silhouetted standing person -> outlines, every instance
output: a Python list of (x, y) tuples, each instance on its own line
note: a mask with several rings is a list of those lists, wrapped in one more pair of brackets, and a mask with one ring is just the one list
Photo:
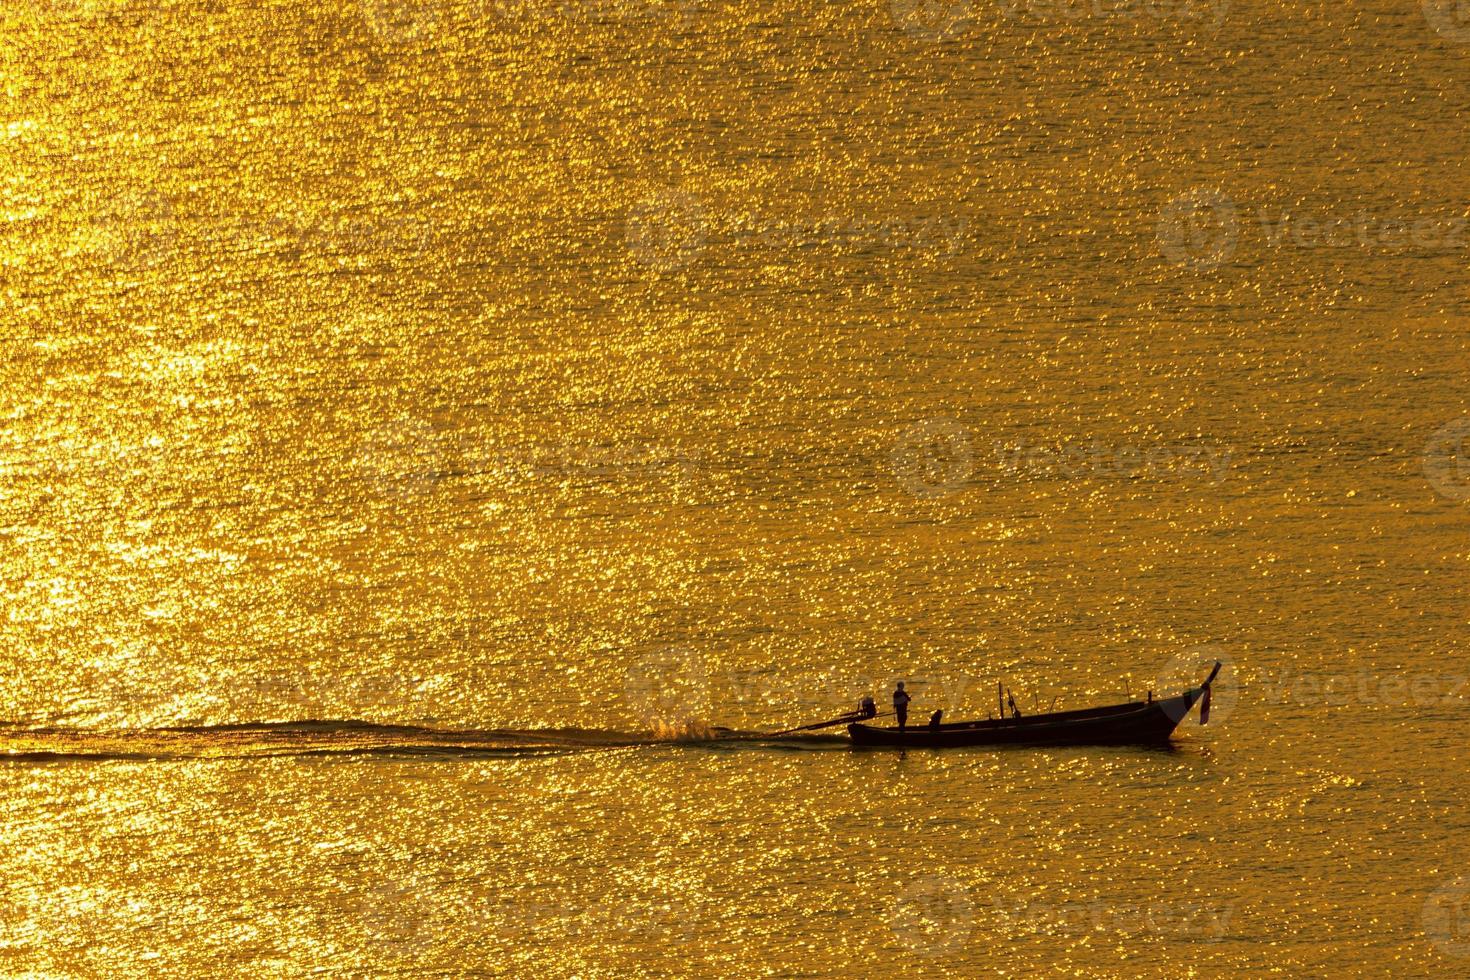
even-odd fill
[(906, 724), (908, 708), (911, 698), (904, 688), (904, 682), (897, 682), (892, 696), (892, 700), (900, 731), (904, 730)]

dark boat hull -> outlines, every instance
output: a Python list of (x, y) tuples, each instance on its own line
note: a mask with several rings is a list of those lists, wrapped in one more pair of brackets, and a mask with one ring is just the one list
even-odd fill
[(1135, 702), (1102, 708), (1008, 719), (930, 726), (909, 726), (905, 730), (854, 723), (847, 728), (854, 745), (929, 748), (1006, 745), (1153, 745), (1167, 743), (1177, 727), (1204, 692), (1203, 686), (1171, 698), (1147, 702)]

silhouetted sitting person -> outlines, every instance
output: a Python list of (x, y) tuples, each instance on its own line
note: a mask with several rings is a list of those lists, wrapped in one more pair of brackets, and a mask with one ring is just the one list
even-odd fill
[(943, 712), (943, 708), (933, 712), (929, 720), (929, 727), (932, 729), (937, 729), (940, 725)]
[(871, 696), (862, 698), (860, 704), (859, 713), (859, 717), (866, 719), (870, 719), (876, 716), (877, 712), (876, 705), (874, 700)]

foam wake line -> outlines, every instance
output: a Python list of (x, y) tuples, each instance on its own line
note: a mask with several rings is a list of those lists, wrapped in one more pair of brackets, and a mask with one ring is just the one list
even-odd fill
[(790, 747), (815, 747), (845, 743), (845, 738), (829, 735), (790, 735), (777, 737), (719, 727), (700, 720), (657, 723), (649, 733), (572, 728), (509, 730), (446, 729), (413, 725), (388, 725), (358, 720), (309, 719), (289, 722), (262, 722), (104, 731), (58, 728), (0, 728), (0, 761), (35, 762), (86, 759), (96, 761), (134, 761), (257, 757), (344, 755), (390, 755), (433, 758), (518, 755), (578, 752), (645, 746), (699, 746), (715, 748), (784, 744)]

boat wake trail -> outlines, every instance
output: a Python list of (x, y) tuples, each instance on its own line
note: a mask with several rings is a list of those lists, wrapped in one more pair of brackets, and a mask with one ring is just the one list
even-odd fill
[(585, 752), (645, 746), (684, 746), (710, 748), (749, 746), (813, 748), (847, 744), (843, 737), (830, 735), (775, 735), (722, 728), (696, 722), (658, 726), (651, 733), (574, 728), (511, 730), (452, 729), (409, 725), (387, 725), (355, 720), (309, 720), (117, 730), (0, 727), (0, 761), (21, 762), (80, 760), (105, 761), (155, 761), (191, 759), (364, 754), (409, 757), (457, 757), (512, 756)]

